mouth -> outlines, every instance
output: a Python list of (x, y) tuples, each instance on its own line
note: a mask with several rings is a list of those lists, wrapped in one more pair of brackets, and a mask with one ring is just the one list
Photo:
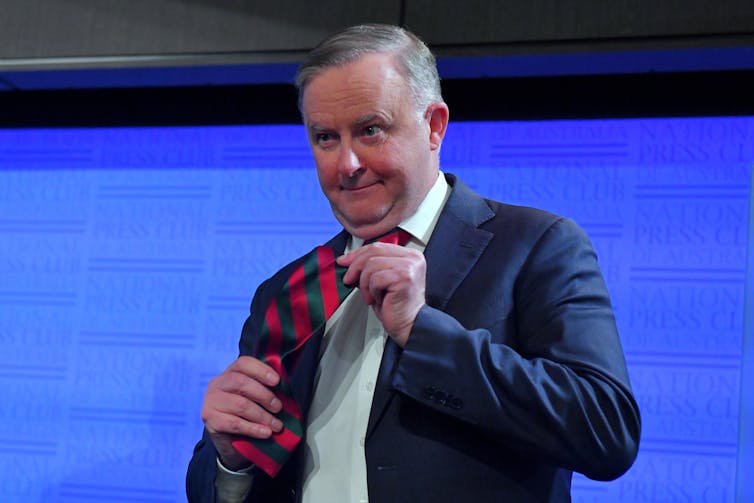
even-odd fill
[(361, 192), (364, 192), (373, 187), (379, 184), (379, 182), (371, 182), (373, 183), (362, 184), (355, 186), (345, 186), (341, 185), (341, 191), (347, 192), (353, 194), (357, 194)]

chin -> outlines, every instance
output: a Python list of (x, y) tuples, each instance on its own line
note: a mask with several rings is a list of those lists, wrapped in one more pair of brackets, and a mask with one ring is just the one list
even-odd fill
[(388, 217), (387, 212), (374, 211), (376, 208), (365, 208), (372, 211), (348, 212), (336, 212), (336, 216), (340, 222), (356, 228), (365, 227), (370, 227), (379, 224)]
[(400, 212), (396, 206), (386, 205), (381, 205), (376, 207), (372, 206), (364, 209), (365, 211), (342, 212), (333, 206), (333, 212), (336, 218), (347, 231), (352, 234), (361, 238), (368, 239), (381, 235), (391, 230), (395, 227), (404, 219), (400, 217)]
[(342, 218), (338, 218), (339, 221), (347, 231), (351, 234), (364, 239), (370, 239), (390, 230), (395, 226), (391, 226), (383, 231), (383, 227), (387, 227), (389, 223), (384, 222), (380, 219), (360, 219), (358, 220)]

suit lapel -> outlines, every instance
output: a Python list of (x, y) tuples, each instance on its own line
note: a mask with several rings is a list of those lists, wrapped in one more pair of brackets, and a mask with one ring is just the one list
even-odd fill
[[(459, 285), (468, 275), (485, 249), (492, 236), (490, 232), (482, 230), (462, 219), (452, 212), (444, 211), (436, 229), (425, 251), (425, 258), (427, 265), (426, 292), (427, 304), (431, 307), (443, 310)], [(451, 204), (450, 199), (446, 205)]]
[[(436, 309), (443, 310), (459, 285), (467, 276), (488, 244), (493, 234), (477, 227), (495, 215), (483, 199), (452, 175), (445, 175), (452, 190), (443, 210), (424, 253), (427, 265), (426, 294), (427, 305)], [(366, 434), (368, 439), (395, 393), (392, 388), (392, 375), (402, 349), (389, 338), (386, 343), (376, 385)]]

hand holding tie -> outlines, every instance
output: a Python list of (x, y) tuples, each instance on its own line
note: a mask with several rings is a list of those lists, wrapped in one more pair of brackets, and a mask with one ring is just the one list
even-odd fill
[(262, 439), (268, 438), (274, 433), (278, 433), (283, 427), (282, 422), (274, 416), (283, 406), (272, 390), (279, 383), (280, 377), (272, 368), (255, 358), (248, 356), (241, 356), (224, 371), (210, 381), (204, 400), (201, 415), (207, 430), (215, 446), (221, 461), (226, 468), (236, 470), (248, 465), (248, 461), (232, 446), (232, 442), (240, 436)]
[(358, 286), (365, 303), (371, 305), (386, 331), (400, 347), (404, 347), (407, 341), (415, 319), (420, 309), (425, 303), (426, 264), (423, 254), (416, 250), (407, 248), (390, 243), (376, 242), (362, 247), (337, 259), (337, 264), (348, 268), (343, 279), (344, 284)]

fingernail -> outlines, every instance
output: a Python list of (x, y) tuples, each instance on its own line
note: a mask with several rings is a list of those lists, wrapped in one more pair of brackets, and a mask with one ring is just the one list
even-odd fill
[(283, 426), (283, 424), (279, 419), (275, 418), (273, 418), (273, 420), (271, 422), (271, 428), (276, 431), (280, 430)]
[(268, 372), (265, 377), (269, 385), (275, 385), (276, 381), (276, 376), (272, 372)]
[(267, 437), (268, 437), (273, 434), (269, 427), (260, 426), (258, 429), (260, 436)]
[(282, 405), (280, 400), (276, 398), (273, 398), (270, 403), (270, 408), (274, 411), (276, 411)]

